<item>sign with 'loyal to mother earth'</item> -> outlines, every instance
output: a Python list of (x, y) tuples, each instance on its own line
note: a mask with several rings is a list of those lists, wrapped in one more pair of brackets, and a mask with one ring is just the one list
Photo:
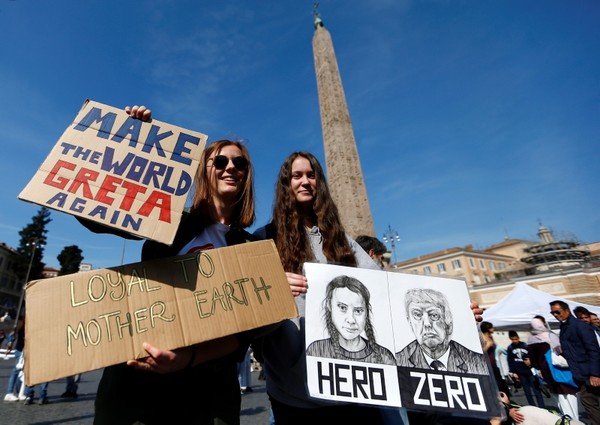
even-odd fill
[(163, 349), (175, 349), (271, 324), (297, 316), (298, 312), (273, 241), (259, 241), (185, 255), (78, 273), (30, 282), (26, 288), (27, 305), (26, 332), (25, 378), (28, 386), (146, 356), (142, 342), (147, 341)]

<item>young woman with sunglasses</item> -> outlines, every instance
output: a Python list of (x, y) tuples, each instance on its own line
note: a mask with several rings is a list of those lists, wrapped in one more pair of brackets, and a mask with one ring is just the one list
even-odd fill
[[(237, 363), (246, 352), (250, 339), (249, 332), (169, 351), (146, 343), (144, 347), (149, 357), (105, 368), (98, 390), (95, 406), (94, 424), (158, 424), (171, 423), (216, 424), (239, 424), (241, 403), (237, 369)], [(146, 240), (142, 249), (142, 261), (252, 241), (257, 239), (243, 229), (252, 224), (255, 218), (253, 179), (253, 172), (248, 151), (241, 143), (228, 140), (219, 140), (208, 145), (202, 155), (195, 183), (195, 191), (190, 211), (183, 216), (172, 246)], [(133, 117), (149, 121), (152, 113), (144, 106), (125, 109)], [(98, 227), (88, 222), (83, 224), (97, 232)]]

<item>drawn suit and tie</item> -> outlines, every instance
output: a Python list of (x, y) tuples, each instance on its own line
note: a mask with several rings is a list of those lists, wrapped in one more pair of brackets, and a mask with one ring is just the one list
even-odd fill
[(412, 289), (406, 292), (405, 301), (406, 314), (416, 339), (396, 354), (397, 366), (426, 369), (432, 369), (452, 372), (488, 375), (489, 371), (483, 354), (475, 352), (452, 340), (453, 320), (447, 299), (441, 292), (430, 289)]

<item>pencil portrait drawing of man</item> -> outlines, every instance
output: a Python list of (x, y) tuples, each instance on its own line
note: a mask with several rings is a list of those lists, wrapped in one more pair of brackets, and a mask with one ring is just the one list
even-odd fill
[(436, 290), (423, 288), (415, 288), (407, 291), (405, 297), (405, 310), (407, 319), (416, 338), (396, 354), (397, 366), (455, 372), (488, 375), (488, 368), (483, 354), (472, 351), (452, 339), (454, 325), (453, 318), (447, 298), (443, 293)]

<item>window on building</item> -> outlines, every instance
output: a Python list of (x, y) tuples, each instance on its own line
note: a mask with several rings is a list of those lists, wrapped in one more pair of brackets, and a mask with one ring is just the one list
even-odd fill
[(473, 258), (469, 258), (469, 264), (472, 270), (473, 269), (475, 268), (475, 262)]
[(423, 269), (424, 273), (427, 274), (431, 274), (431, 270), (430, 266), (425, 266)]
[(505, 270), (506, 268), (506, 264), (502, 262), (500, 262), (499, 265), (500, 270)]
[(459, 259), (456, 259), (452, 261), (452, 268), (456, 270), (461, 269), (461, 263)]
[(441, 273), (446, 273), (446, 268), (444, 263), (438, 263), (437, 266), (438, 272)]
[(497, 270), (495, 261), (490, 261), (490, 267), (492, 271), (496, 271)]
[(480, 259), (479, 261), (480, 267), (481, 269), (485, 270), (486, 268), (486, 266), (484, 260)]

